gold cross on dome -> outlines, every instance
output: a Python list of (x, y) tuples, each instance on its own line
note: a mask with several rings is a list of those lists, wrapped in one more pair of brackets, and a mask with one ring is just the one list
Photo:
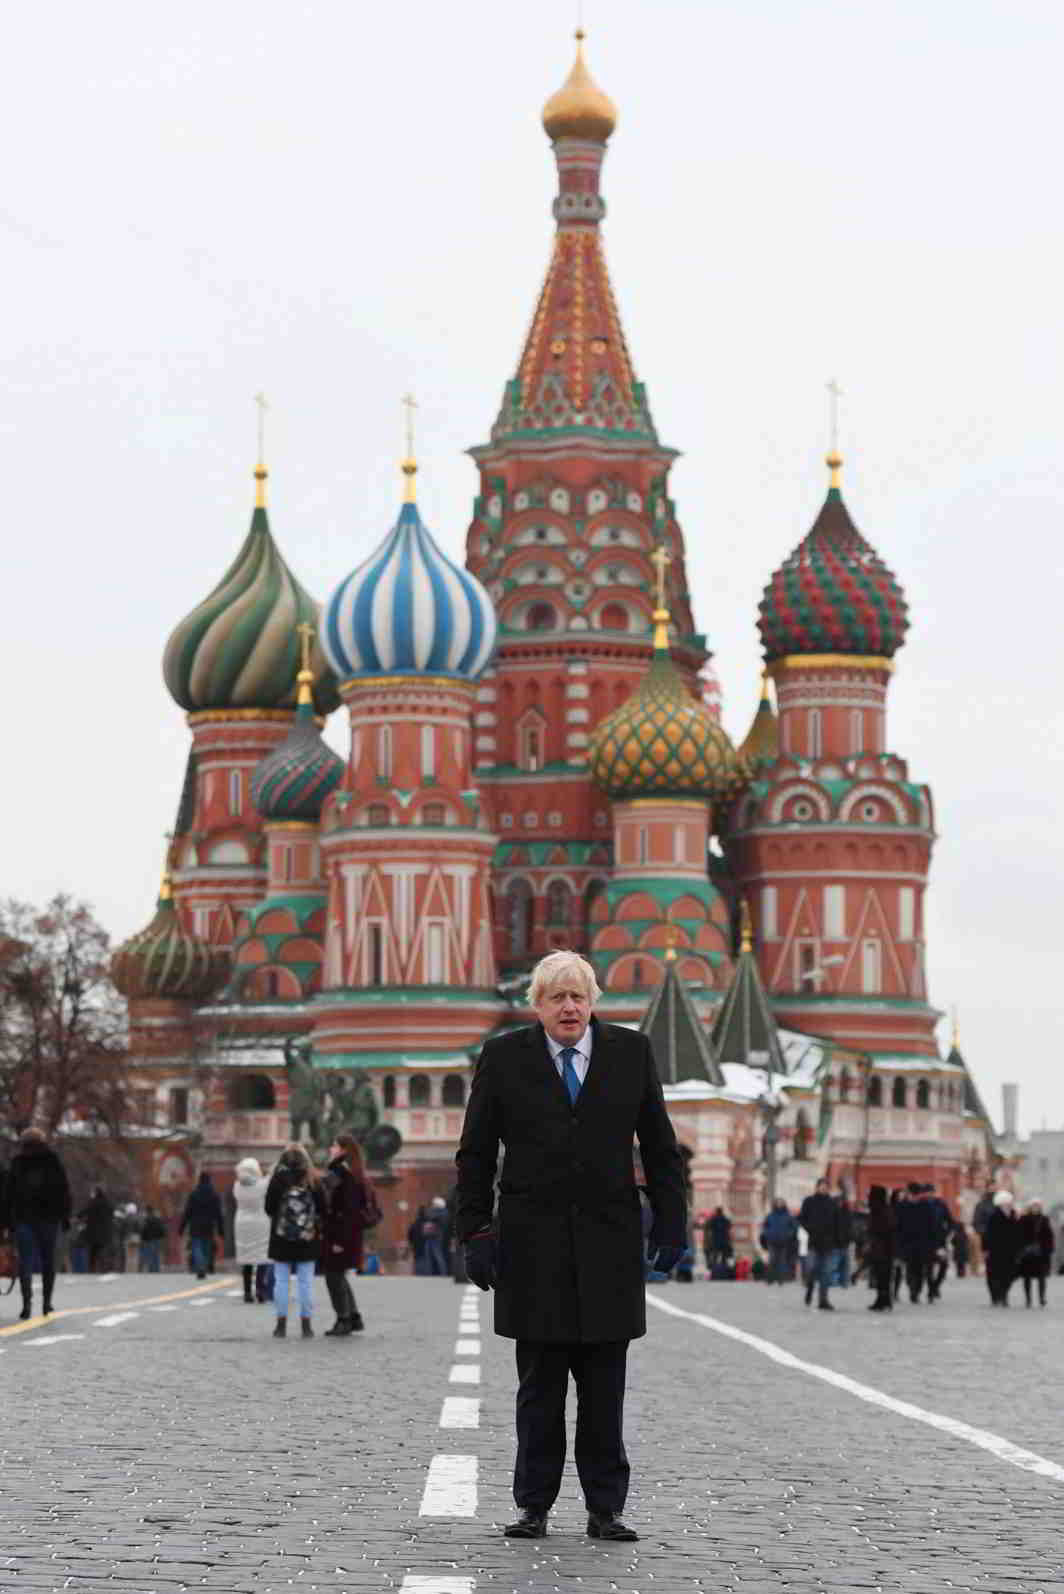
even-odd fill
[(664, 545), (660, 543), (650, 557), (657, 570), (657, 608), (662, 611), (666, 606), (665, 583), (666, 570), (672, 559)]
[(405, 411), (406, 454), (408, 458), (412, 459), (414, 455), (414, 411), (417, 407), (417, 402), (409, 392), (401, 401)]
[(258, 463), (261, 467), (264, 463), (265, 415), (268, 408), (268, 403), (264, 393), (261, 392), (255, 395), (254, 400), (258, 410), (257, 429), (258, 455)]
[(839, 401), (843, 395), (842, 390), (836, 379), (832, 378), (826, 385), (829, 398), (829, 416), (830, 450), (833, 454), (838, 454), (839, 412)]
[(301, 657), (301, 671), (307, 671), (311, 669), (310, 660), (312, 641), (315, 629), (313, 625), (305, 621), (298, 625), (296, 629), (300, 637)]

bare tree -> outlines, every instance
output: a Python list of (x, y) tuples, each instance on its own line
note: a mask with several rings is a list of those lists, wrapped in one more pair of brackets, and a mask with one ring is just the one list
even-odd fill
[(109, 978), (109, 939), (87, 905), (60, 894), (42, 910), (13, 900), (0, 904), (0, 1126), (15, 1134), (32, 1122), (51, 1134), (72, 1128), (117, 1138), (135, 1110), (129, 1085), (126, 1005)]

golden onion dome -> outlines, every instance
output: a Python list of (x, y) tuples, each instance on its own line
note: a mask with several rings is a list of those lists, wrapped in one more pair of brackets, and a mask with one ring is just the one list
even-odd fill
[(582, 43), (585, 34), (579, 28), (576, 33), (577, 51), (573, 66), (563, 85), (545, 104), (542, 114), (543, 126), (552, 141), (569, 138), (605, 143), (615, 129), (618, 115), (614, 104), (592, 79), (583, 58)]
[(633, 695), (598, 724), (591, 737), (590, 766), (593, 779), (615, 800), (649, 796), (696, 797), (719, 802), (729, 799), (745, 781), (745, 770), (728, 736), (703, 703), (692, 696), (669, 654), (666, 612), (656, 611), (655, 649), (649, 668)]

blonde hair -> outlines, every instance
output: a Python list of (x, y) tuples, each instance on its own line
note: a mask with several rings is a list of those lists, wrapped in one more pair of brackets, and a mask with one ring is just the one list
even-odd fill
[(564, 983), (571, 983), (582, 988), (593, 1006), (601, 995), (593, 967), (587, 960), (571, 950), (558, 950), (543, 957), (534, 967), (528, 993), (528, 1004), (534, 1008), (553, 989)]

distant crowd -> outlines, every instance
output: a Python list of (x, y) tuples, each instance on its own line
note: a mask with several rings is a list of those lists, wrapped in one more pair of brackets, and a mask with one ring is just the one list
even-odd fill
[[(843, 1188), (834, 1192), (823, 1178), (794, 1214), (783, 1199), (777, 1199), (761, 1225), (758, 1239), (765, 1258), (748, 1266), (751, 1273), (774, 1285), (801, 1279), (807, 1304), (831, 1311), (830, 1289), (866, 1281), (875, 1294), (869, 1310), (890, 1311), (906, 1292), (910, 1304), (937, 1302), (951, 1267), (958, 1278), (982, 1266), (992, 1307), (1007, 1307), (1013, 1285), (1022, 1282), (1026, 1304), (1044, 1304), (1057, 1243), (1053, 1228), (1039, 1201), (1028, 1202), (1021, 1213), (1011, 1191), (989, 1186), (975, 1208), (969, 1228), (955, 1216), (931, 1183), (911, 1183), (888, 1192), (884, 1185), (871, 1185), (866, 1205), (852, 1204)], [(712, 1280), (743, 1275), (743, 1264), (734, 1260), (731, 1220), (720, 1206), (702, 1224), (706, 1272)]]

